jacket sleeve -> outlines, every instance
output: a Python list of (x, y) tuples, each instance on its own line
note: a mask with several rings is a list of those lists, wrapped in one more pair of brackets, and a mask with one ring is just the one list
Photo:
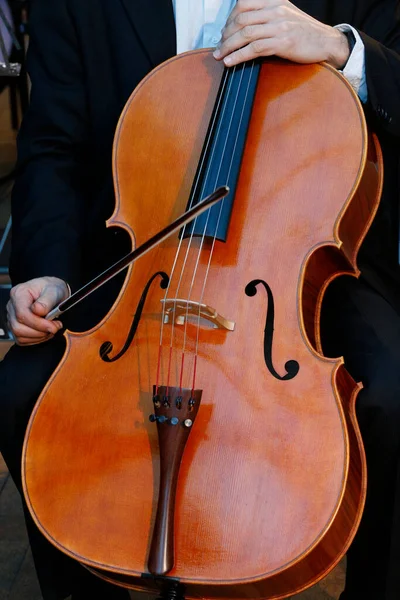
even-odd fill
[(86, 103), (85, 80), (78, 41), (71, 16), (68, 11), (68, 0), (35, 0), (32, 4), (30, 19), (31, 34), (27, 60), (27, 66), (32, 85), (30, 106), (24, 118), (18, 138), (18, 155), (17, 176), (12, 197), (12, 245), (10, 272), (13, 284), (41, 276), (57, 276), (67, 281), (74, 287), (80, 284), (80, 267), (86, 210), (85, 199), (85, 165), (84, 156), (87, 151), (88, 127), (88, 112)]
[(365, 48), (365, 58), (366, 76), (368, 91), (368, 112), (377, 128), (395, 136), (400, 137), (400, 4), (399, 0), (387, 0), (374, 3), (374, 7), (364, 19), (359, 29)]

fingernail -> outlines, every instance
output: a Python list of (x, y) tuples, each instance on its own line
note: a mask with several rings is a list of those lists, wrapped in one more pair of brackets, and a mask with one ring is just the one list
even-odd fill
[(224, 64), (228, 66), (233, 62), (232, 58), (229, 56), (224, 59)]
[(220, 58), (221, 54), (220, 49), (217, 47), (215, 51), (213, 52), (213, 56), (216, 58)]

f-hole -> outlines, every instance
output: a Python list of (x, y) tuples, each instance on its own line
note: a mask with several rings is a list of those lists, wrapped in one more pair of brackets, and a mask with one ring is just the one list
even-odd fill
[(109, 340), (103, 343), (100, 348), (100, 356), (103, 361), (108, 363), (115, 362), (123, 356), (129, 348), (133, 340), (137, 330), (145, 303), (149, 290), (153, 282), (158, 276), (162, 278), (160, 284), (161, 289), (167, 289), (169, 282), (169, 276), (164, 272), (159, 271), (152, 276), (146, 285), (143, 291), (136, 310), (127, 338), (123, 347), (119, 353), (113, 357), (109, 356), (113, 349), (113, 344)]
[(298, 374), (300, 367), (298, 362), (294, 360), (290, 360), (285, 363), (286, 374), (282, 376), (275, 370), (272, 360), (272, 350), (274, 330), (274, 320), (275, 316), (274, 311), (274, 299), (272, 291), (269, 285), (264, 280), (253, 280), (246, 286), (245, 291), (247, 296), (252, 297), (257, 294), (257, 286), (261, 284), (263, 285), (267, 292), (268, 300), (268, 305), (264, 335), (264, 357), (266, 365), (270, 373), (277, 379), (283, 381), (287, 381), (293, 379)]

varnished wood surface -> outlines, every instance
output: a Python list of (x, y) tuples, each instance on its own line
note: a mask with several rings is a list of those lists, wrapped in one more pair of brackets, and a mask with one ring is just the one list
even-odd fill
[[(5, 465), (0, 454), (0, 600), (42, 600), (35, 572), (25, 527), (19, 495), (8, 473)], [(295, 600), (338, 600), (344, 584), (345, 567), (344, 561), (319, 584), (295, 597)], [(153, 597), (131, 592), (131, 600), (153, 600)], [(94, 595), (90, 600), (97, 600)], [(0, 345), (0, 360), (2, 355)]]
[[(204, 301), (237, 324), (234, 332), (201, 329), (196, 387), (203, 390), (202, 406), (184, 456), (178, 485), (176, 520), (176, 563), (170, 574), (189, 584), (190, 597), (284, 597), (323, 576), (339, 559), (351, 537), (362, 505), (365, 486), (362, 451), (356, 431), (346, 432), (345, 422), (354, 423), (342, 410), (354, 401), (355, 383), (341, 377), (340, 362), (318, 358), (299, 322), (302, 282), (308, 278), (304, 256), (323, 243), (337, 244), (337, 215), (344, 212), (360, 179), (367, 148), (366, 132), (360, 106), (336, 72), (325, 67), (284, 65), (274, 62), (263, 68), (269, 76), (261, 79), (239, 183), (227, 245), (216, 245)], [(154, 521), (158, 487), (158, 453), (155, 429), (148, 420), (156, 374), (162, 293), (154, 284), (131, 351), (111, 366), (99, 362), (99, 347), (111, 339), (116, 350), (122, 346), (142, 290), (152, 274), (161, 269), (169, 273), (175, 257), (176, 240), (170, 240), (131, 271), (134, 285), (125, 288), (118, 308), (90, 335), (69, 336), (67, 355), (70, 370), (57, 373), (45, 391), (31, 422), (24, 464), (28, 498), (33, 514), (45, 534), (64, 551), (88, 564), (126, 578), (146, 572), (150, 535)], [(126, 222), (139, 244), (178, 215), (185, 206), (218, 84), (217, 65), (205, 52), (171, 61), (162, 77), (150, 76), (123, 117), (117, 137), (118, 193), (121, 200), (110, 223)], [(250, 279), (266, 279), (276, 297), (273, 360), (279, 372), (288, 359), (300, 361), (300, 374), (290, 382), (277, 381), (266, 369), (263, 354), (263, 332), (268, 299), (261, 289), (252, 299), (243, 292)], [(184, 387), (191, 385), (196, 330), (188, 327)], [(204, 251), (191, 298), (199, 298), (210, 249)], [(184, 275), (179, 295), (175, 278), (169, 296), (188, 295), (191, 275)], [(180, 351), (172, 352), (172, 375), (179, 378)], [(347, 480), (349, 455), (355, 451), (354, 481)], [(163, 353), (160, 373), (164, 380), (169, 369)], [(186, 266), (194, 267), (197, 252), (192, 252)], [(171, 105), (157, 101), (175, 95)], [(85, 371), (77, 370), (85, 355)], [(183, 331), (176, 338), (182, 348)], [(196, 592), (196, 583), (207, 587)], [(147, 168), (152, 177), (142, 177)], [(184, 261), (177, 259), (178, 272)], [(157, 204), (146, 201), (157, 196)]]
[[(25, 528), (21, 504), (18, 493), (7, 471), (5, 464), (0, 454), (0, 600), (42, 600), (35, 572)], [(15, 135), (11, 131), (8, 110), (8, 99), (6, 93), (1, 93), (0, 98), (0, 144), (2, 148), (0, 159), (0, 172), (5, 172), (13, 162), (15, 157)], [(342, 563), (319, 584), (297, 596), (295, 600), (337, 600), (344, 584), (344, 564)], [(0, 343), (0, 361), (10, 344)], [(0, 195), (0, 209), (8, 207), (8, 200)], [(132, 600), (146, 600), (145, 596), (132, 593)], [(91, 600), (97, 600), (94, 596)]]

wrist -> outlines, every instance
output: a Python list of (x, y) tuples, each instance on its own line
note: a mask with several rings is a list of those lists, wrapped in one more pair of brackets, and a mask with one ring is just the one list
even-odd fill
[(327, 52), (328, 56), (327, 57), (326, 62), (335, 68), (339, 70), (343, 70), (347, 63), (351, 54), (351, 50), (348, 38), (346, 34), (338, 29), (332, 27), (332, 34), (333, 34), (330, 38)]

